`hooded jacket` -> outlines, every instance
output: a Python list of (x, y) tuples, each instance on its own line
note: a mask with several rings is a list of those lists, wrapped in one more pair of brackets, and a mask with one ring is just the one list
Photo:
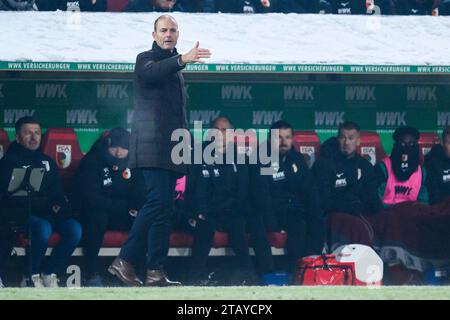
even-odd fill
[(101, 139), (82, 159), (76, 173), (74, 181), (75, 199), (74, 201), (83, 215), (89, 214), (93, 210), (105, 211), (111, 215), (120, 215), (127, 214), (130, 209), (139, 210), (145, 201), (145, 186), (143, 177), (141, 171), (127, 168), (125, 160), (125, 165), (111, 163), (110, 158), (107, 153), (107, 148)]

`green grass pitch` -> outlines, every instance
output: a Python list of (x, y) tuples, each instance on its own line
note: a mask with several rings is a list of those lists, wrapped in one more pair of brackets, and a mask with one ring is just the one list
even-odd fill
[(367, 288), (363, 287), (310, 287), (290, 286), (288, 287), (190, 287), (168, 288), (79, 288), (68, 289), (66, 288), (54, 289), (12, 288), (0, 289), (0, 300), (17, 299), (84, 300), (99, 299), (104, 300), (115, 299), (150, 300), (154, 299), (165, 300), (194, 300), (198, 299), (217, 300), (234, 300), (238, 299), (261, 300), (320, 300), (330, 299), (377, 300), (382, 299), (386, 300), (407, 299), (428, 299), (432, 300), (443, 299), (450, 299), (450, 286), (433, 287), (429, 286), (416, 286)]

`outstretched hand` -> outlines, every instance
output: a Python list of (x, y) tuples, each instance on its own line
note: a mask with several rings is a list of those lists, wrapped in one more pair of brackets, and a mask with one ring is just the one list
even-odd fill
[(211, 53), (208, 49), (200, 48), (199, 47), (199, 42), (197, 41), (194, 47), (190, 51), (185, 54), (181, 55), (181, 60), (182, 64), (195, 63), (203, 63), (205, 62), (201, 59), (206, 59), (211, 57)]

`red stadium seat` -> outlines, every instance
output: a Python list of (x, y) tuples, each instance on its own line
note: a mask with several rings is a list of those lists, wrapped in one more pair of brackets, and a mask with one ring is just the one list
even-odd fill
[(433, 146), (440, 143), (440, 139), (437, 133), (431, 132), (422, 132), (420, 136), (419, 144), (420, 152), (420, 159), (422, 164), (424, 162), (424, 158), (430, 151)]
[(320, 140), (316, 132), (312, 131), (294, 131), (294, 148), (298, 151), (303, 154), (307, 163), (309, 167), (313, 167), (312, 166), (319, 155), (320, 149)]
[(374, 165), (378, 162), (382, 161), (386, 156), (386, 154), (381, 142), (379, 135), (375, 132), (367, 132), (361, 131), (361, 144), (358, 149), (358, 153), (365, 158)]
[(287, 239), (287, 235), (286, 233), (274, 232), (269, 232), (268, 235), (269, 242), (272, 247), (279, 248), (279, 249), (284, 248), (286, 247)]
[(10, 144), (10, 142), (7, 134), (5, 130), (1, 128), (0, 129), (0, 159), (3, 157), (7, 150)]
[[(105, 248), (120, 248), (125, 242), (128, 236), (127, 232), (119, 231), (107, 231), (104, 236), (102, 247)], [(194, 240), (191, 234), (183, 232), (172, 232), (170, 236), (170, 248), (192, 248)], [(271, 246), (278, 249), (282, 249), (286, 247), (287, 237), (287, 233), (269, 232), (267, 235)], [(229, 237), (227, 233), (223, 232), (216, 232), (214, 237), (213, 248), (225, 248), (229, 247)], [(60, 242), (60, 237), (58, 233), (53, 233), (47, 245), (51, 248), (53, 248)], [(27, 246), (28, 240), (24, 234), (19, 234), (17, 240), (17, 246), (25, 248)]]
[[(49, 247), (55, 247), (58, 243), (60, 239), (60, 238), (59, 234), (55, 233), (53, 233), (50, 238), (48, 244)], [(28, 242), (28, 241), (25, 235), (23, 234), (19, 234), (17, 240), (17, 245), (20, 247), (26, 247)]]
[[(119, 231), (107, 231), (104, 237), (102, 246), (107, 248), (111, 248), (120, 247), (124, 244), (128, 236), (127, 232)], [(193, 237), (189, 233), (177, 232), (173, 232), (170, 236), (170, 247), (175, 248), (181, 248), (192, 247), (193, 243)]]
[(122, 12), (125, 8), (129, 1), (130, 0), (107, 0), (107, 11), (110, 12)]
[(49, 128), (43, 138), (41, 148), (44, 153), (53, 159), (54, 159), (60, 170), (60, 174), (66, 184), (68, 180), (72, 177), (83, 155), (81, 151), (77, 136), (73, 128)]

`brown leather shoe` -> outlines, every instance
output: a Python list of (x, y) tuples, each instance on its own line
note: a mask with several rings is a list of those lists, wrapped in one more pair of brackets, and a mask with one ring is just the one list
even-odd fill
[(145, 282), (145, 286), (157, 286), (161, 287), (174, 286), (181, 286), (181, 283), (179, 282), (169, 280), (166, 274), (163, 270), (147, 270), (147, 276)]
[(110, 273), (116, 276), (123, 282), (129, 286), (142, 286), (143, 284), (141, 280), (136, 275), (134, 267), (130, 264), (121, 258), (117, 257), (109, 267), (108, 270)]

